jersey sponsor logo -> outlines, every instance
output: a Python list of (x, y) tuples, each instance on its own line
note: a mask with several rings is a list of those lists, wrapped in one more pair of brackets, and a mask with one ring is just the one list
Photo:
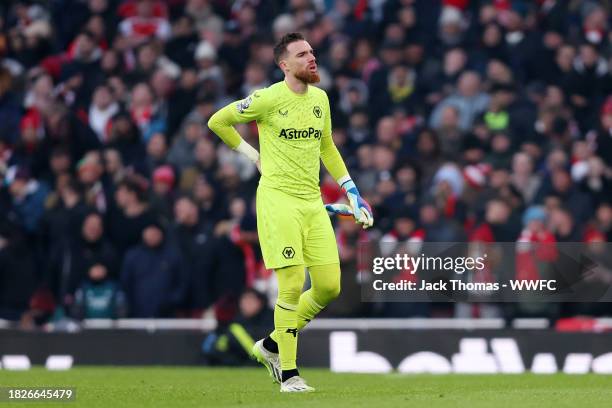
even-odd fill
[(310, 127), (307, 129), (297, 129), (293, 128), (283, 129), (280, 132), (279, 137), (285, 138), (286, 140), (307, 139), (313, 138), (316, 139), (320, 139), (322, 135), (322, 130), (316, 129)]
[(287, 259), (291, 259), (293, 258), (295, 254), (295, 250), (292, 247), (288, 246), (290, 247), (285, 247), (282, 252), (282, 255)]
[(252, 101), (252, 97), (250, 96), (240, 101), (236, 104), (236, 107), (238, 111), (240, 114), (244, 113), (245, 110), (248, 109)]
[(313, 113), (317, 118), (321, 118), (322, 114), (322, 109), (318, 106), (314, 106), (313, 109)]

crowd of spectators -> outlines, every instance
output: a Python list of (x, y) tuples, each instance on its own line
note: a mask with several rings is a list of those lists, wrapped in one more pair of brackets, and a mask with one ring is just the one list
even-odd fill
[[(287, 32), (302, 31), (315, 50), (322, 79), (319, 86), (327, 91), (332, 109), (333, 138), (362, 194), (374, 207), (375, 227), (365, 232), (346, 219), (335, 222), (343, 273), (343, 294), (327, 313), (334, 316), (463, 314), (449, 305), (439, 311), (422, 307), (379, 309), (360, 302), (358, 241), (402, 241), (608, 242), (612, 237), (612, 44), (610, 3), (585, 0), (54, 0), (14, 0), (0, 3), (0, 317), (30, 325), (61, 317), (192, 317), (213, 309), (220, 320), (234, 317), (239, 296), (246, 287), (273, 291), (273, 279), (260, 260), (253, 206), (259, 173), (248, 160), (227, 148), (205, 125), (214, 110), (283, 78), (273, 61), (273, 43)], [(322, 193), (325, 203), (343, 199), (335, 181), (322, 170)], [(248, 142), (257, 146), (257, 127), (253, 123), (237, 128)], [(612, 279), (604, 273), (598, 279), (608, 285)]]

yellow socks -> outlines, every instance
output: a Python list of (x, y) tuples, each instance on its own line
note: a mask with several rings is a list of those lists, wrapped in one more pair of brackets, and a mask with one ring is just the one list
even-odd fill
[(279, 291), (274, 313), (274, 319), (275, 329), (271, 337), (278, 345), (281, 364), (282, 371), (296, 369), (297, 335), (298, 337), (297, 318), (297, 309), (305, 278), (304, 265), (297, 265), (279, 269), (275, 271), (277, 276)]

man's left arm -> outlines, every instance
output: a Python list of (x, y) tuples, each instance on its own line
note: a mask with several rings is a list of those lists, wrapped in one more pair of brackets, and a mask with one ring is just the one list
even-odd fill
[(373, 225), (373, 214), (370, 206), (360, 195), (358, 190), (351, 178), (344, 162), (338, 150), (333, 141), (332, 134), (331, 114), (329, 104), (327, 100), (325, 116), (325, 121), (320, 149), (321, 159), (324, 165), (333, 178), (336, 180), (347, 196), (351, 209), (350, 213), (343, 205), (333, 204), (328, 204), (326, 207), (329, 211), (344, 215), (348, 215), (352, 214), (358, 222), (362, 224), (365, 229)]

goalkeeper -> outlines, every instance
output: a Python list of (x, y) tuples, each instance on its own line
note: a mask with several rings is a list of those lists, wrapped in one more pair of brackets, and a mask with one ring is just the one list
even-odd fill
[[(319, 177), (321, 161), (347, 195), (351, 207), (328, 205), (330, 211), (352, 216), (366, 228), (373, 224), (372, 212), (369, 205), (361, 198), (332, 139), (332, 129), (328, 97), (324, 91), (311, 85), (319, 81), (316, 59), (312, 48), (300, 33), (291, 33), (282, 37), (274, 49), (275, 61), (284, 73), (285, 79), (221, 109), (210, 118), (208, 125), (227, 145), (245, 155), (256, 164), (261, 173), (256, 199), (257, 225), (262, 253), (266, 268), (275, 270), (279, 291), (274, 313), (274, 331), (267, 337), (255, 343), (253, 353), (257, 360), (266, 366), (274, 380), (279, 383), (281, 392), (296, 392), (315, 391), (299, 375), (296, 363), (298, 332), (340, 293), (340, 270), (337, 246), (332, 227), (320, 194)], [(244, 141), (233, 126), (256, 120), (259, 132), (260, 152)], [(302, 294), (305, 279), (305, 266), (310, 274), (311, 288)]]

